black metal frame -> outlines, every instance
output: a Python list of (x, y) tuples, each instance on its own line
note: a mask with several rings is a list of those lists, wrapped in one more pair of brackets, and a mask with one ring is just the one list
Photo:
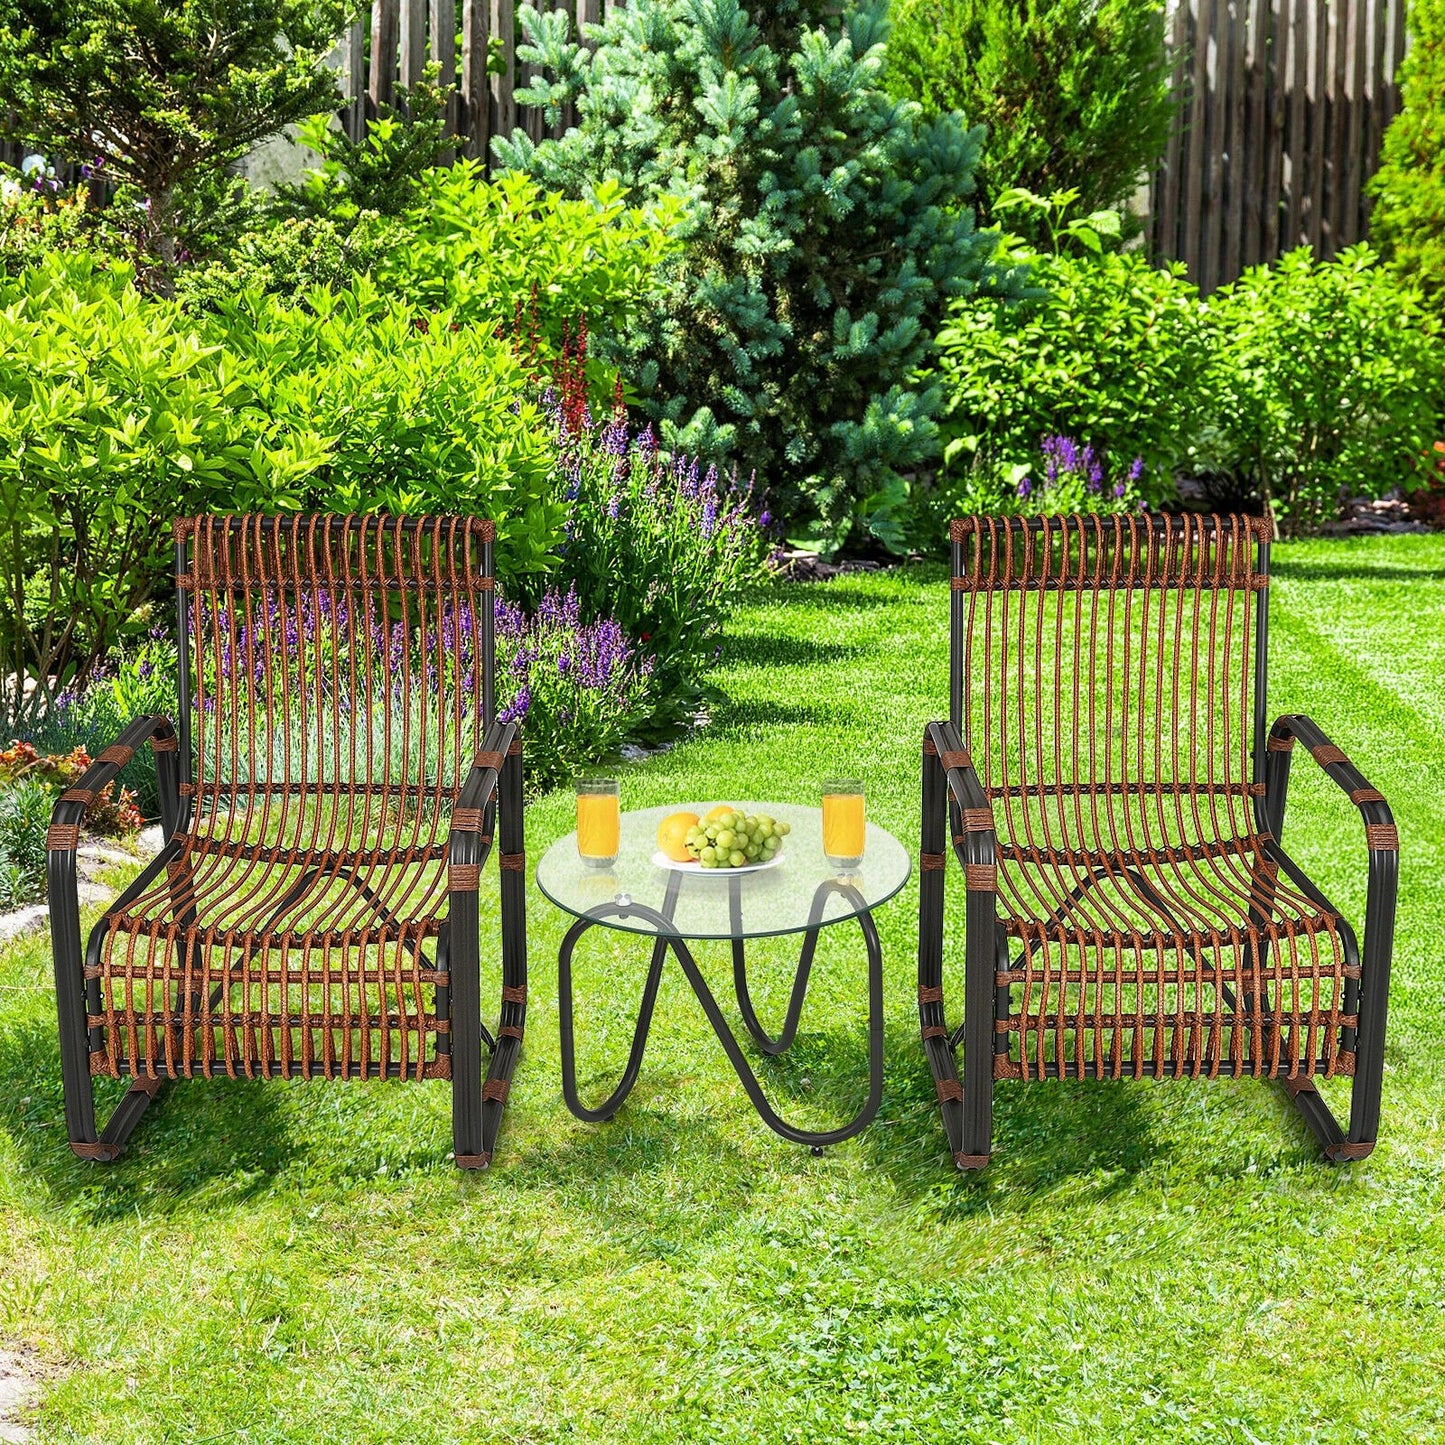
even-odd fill
[[(470, 810), (484, 818), (480, 830), (453, 826), (448, 834), (448, 916), (438, 934), (437, 965), (450, 980), (436, 986), (436, 1015), (451, 1028), (437, 1035), (437, 1051), (450, 1055), (453, 1117), (453, 1157), (459, 1168), (487, 1168), (499, 1135), (507, 1093), (521, 1053), (527, 989), (522, 741), (518, 723), (495, 721), (494, 619), (490, 607), (480, 610), (484, 653), (483, 716), (489, 722), (481, 753), (503, 757), (501, 766), (480, 763), (471, 769), (455, 801), (454, 813)], [(76, 1156), (104, 1163), (118, 1159), (145, 1111), (171, 1077), (183, 1076), (178, 1062), (172, 1074), (135, 1078), (101, 1131), (97, 1126), (90, 1055), (104, 1047), (103, 1030), (87, 1023), (101, 1009), (100, 979), (85, 975), (98, 964), (109, 917), (138, 897), (179, 855), (192, 820), (194, 792), (182, 792), (182, 783), (192, 783), (190, 641), (185, 593), (178, 587), (178, 726), (159, 713), (135, 719), (107, 751), (152, 746), (157, 767), (162, 831), (167, 841), (160, 852), (102, 914), (82, 951), (75, 844), (65, 834), (81, 825), (87, 804), (62, 798), (54, 808), (47, 852), (48, 893), (67, 1134)], [(481, 1015), (479, 881), (461, 887), (452, 868), (485, 867), (496, 833), (500, 851), (501, 1005), (495, 1034), (484, 1025)], [(100, 759), (91, 765), (74, 787), (96, 793), (114, 780), (124, 763)], [(189, 546), (179, 541), (174, 552), (177, 578), (190, 570)], [(398, 1064), (383, 1068), (374, 1064), (354, 1077), (401, 1077)], [(484, 575), (494, 576), (494, 543), (482, 542)], [(183, 912), (174, 921), (182, 932), (195, 918)], [(491, 1053), (485, 1080), (481, 1077), (482, 1046)], [(277, 518), (262, 523), (266, 528), (295, 521)]]
[[(684, 875), (674, 871), (668, 879), (661, 911), (621, 895), (616, 901), (596, 906), (571, 926), (559, 950), (559, 1012), (563, 1094), (570, 1112), (585, 1123), (610, 1121), (637, 1082), (668, 950), (674, 954), (752, 1104), (765, 1124), (784, 1139), (809, 1147), (815, 1155), (860, 1133), (874, 1119), (882, 1098), (884, 1057), (882, 951), (871, 912), (853, 884), (843, 877), (823, 881), (815, 892), (783, 1027), (776, 1037), (769, 1035), (759, 1022), (747, 988), (744, 939), (732, 938), (734, 978), (740, 1014), (750, 1035), (764, 1053), (774, 1057), (786, 1052), (795, 1039), (820, 931), (827, 925), (821, 917), (829, 895), (842, 894), (852, 905), (867, 947), (869, 982), (869, 1094), (862, 1109), (850, 1122), (832, 1130), (810, 1131), (791, 1125), (772, 1108), (685, 941), (673, 926), (677, 898)], [(645, 920), (656, 929), (651, 962), (643, 990), (629, 1056), (619, 1083), (601, 1104), (591, 1108), (582, 1103), (577, 1090), (571, 957), (579, 940), (590, 928), (628, 917)], [(735, 926), (740, 928), (740, 879), (729, 878), (730, 903)]]
[[(1380, 1116), (1385, 1032), (1398, 886), (1398, 847), (1393, 816), (1385, 800), (1310, 718), (1284, 714), (1269, 728), (1267, 706), (1268, 588), (1258, 590), (1254, 653), (1254, 732), (1251, 776), (1265, 791), (1254, 799), (1256, 820), (1270, 858), (1313, 903), (1336, 916), (1347, 968), (1359, 967), (1359, 979), (1346, 979), (1345, 1012), (1359, 1015), (1359, 1028), (1342, 1030), (1342, 1041), (1356, 1056), (1348, 1127), (1340, 1126), (1309, 1076), (1278, 1080), (1332, 1163), (1367, 1158), (1376, 1143)], [(1013, 970), (1007, 932), (997, 917), (995, 891), (967, 886), (963, 1020), (950, 1030), (946, 1015), (943, 978), (945, 868), (927, 866), (929, 856), (943, 856), (950, 837), (960, 866), (993, 871), (997, 865), (996, 830), (963, 825), (963, 811), (992, 814), (991, 802), (973, 766), (942, 767), (943, 754), (968, 755), (962, 734), (964, 593), (951, 591), (950, 720), (925, 727), (921, 779), (922, 813), (918, 972), (920, 1029), (949, 1144), (958, 1169), (984, 1168), (991, 1154), (995, 1054), (1006, 1053), (1010, 987), (997, 979)], [(1295, 740), (1303, 742), (1324, 770), (1357, 806), (1366, 829), (1368, 876), (1363, 954), (1351, 925), (1281, 847), (1291, 755)], [(1256, 540), (1256, 571), (1268, 576), (1270, 544)], [(952, 576), (963, 576), (964, 543), (952, 541)], [(1235, 1074), (1232, 1060), (1221, 1059), (1216, 1072), (1226, 1077)], [(963, 1043), (963, 1073), (960, 1079), (955, 1050)], [(1022, 525), (1039, 531), (1042, 521), (1032, 518)], [(1082, 1076), (1093, 1077), (1092, 1065), (1083, 1064)]]

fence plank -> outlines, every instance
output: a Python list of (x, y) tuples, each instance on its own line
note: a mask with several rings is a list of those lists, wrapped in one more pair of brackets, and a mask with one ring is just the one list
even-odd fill
[(1346, 154), (1344, 236), (1345, 244), (1354, 244), (1364, 238), (1367, 214), (1364, 196), (1364, 173), (1366, 161), (1366, 143), (1367, 67), (1370, 38), (1369, 8), (1365, 0), (1351, 0), (1351, 39), (1347, 87), (1348, 124), (1346, 132)]
[(373, 0), (372, 13), (368, 92), (374, 108), (393, 103), (398, 61), (400, 19), (399, 0)]
[[(1158, 253), (1171, 257), (1177, 254), (1179, 238), (1175, 227), (1182, 197), (1181, 170), (1183, 159), (1183, 126), (1176, 121), (1171, 130), (1160, 170), (1154, 178), (1150, 200), (1153, 244)], [(1166, 31), (1173, 58), (1170, 84), (1177, 98), (1187, 94), (1189, 9), (1186, 0), (1169, 0), (1166, 15)]]
[(1260, 0), (1250, 5), (1246, 19), (1246, 42), (1245, 67), (1247, 94), (1244, 117), (1242, 187), (1243, 193), (1243, 213), (1238, 270), (1250, 264), (1262, 254), (1265, 211), (1272, 195), (1266, 183), (1266, 158), (1271, 143), (1270, 78), (1269, 54), (1271, 5)]
[(502, 72), (491, 77), (491, 104), (493, 133), (509, 135), (515, 127), (517, 112), (514, 97), (517, 64), (515, 50), (515, 0), (490, 0), (492, 31), (499, 39)]
[(1205, 195), (1204, 183), (1207, 163), (1208, 121), (1210, 106), (1209, 74), (1213, 12), (1213, 0), (1191, 0), (1191, 46), (1193, 57), (1188, 113), (1184, 222), (1180, 238), (1180, 255), (1191, 275), (1197, 277), (1201, 269)]
[(349, 26), (342, 40), (342, 65), (341, 86), (343, 98), (342, 123), (346, 135), (354, 142), (359, 142), (365, 135), (366, 112), (365, 105), (365, 41), (361, 19), (356, 19)]
[(427, 0), (401, 0), (399, 27), (399, 81), (401, 86), (410, 89), (422, 80), (426, 62)]
[[(457, 90), (457, 11), (455, 0), (430, 0), (428, 19), (428, 40), (430, 60), (438, 66), (438, 85), (447, 95), (445, 125), (447, 135), (456, 135), (459, 119), (459, 96)], [(444, 164), (450, 164), (454, 158), (449, 150), (440, 157)]]
[(468, 157), (486, 159), (490, 135), (490, 99), (487, 68), (488, 48), (487, 0), (463, 0), (460, 79), (461, 104), (458, 132), (464, 138), (463, 149)]

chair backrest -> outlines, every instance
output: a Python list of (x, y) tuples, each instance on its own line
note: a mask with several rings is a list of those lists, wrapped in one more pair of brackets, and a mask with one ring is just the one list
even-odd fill
[(1255, 801), (1263, 792), (1266, 607), (1270, 524), (1260, 517), (1139, 515), (967, 518), (952, 523), (951, 715), (994, 806), (1002, 843), (1025, 849), (1162, 850), (1171, 844), (1244, 838), (1258, 831)]
[(307, 800), (325, 794), (347, 800), (326, 824), (333, 846), (346, 847), (408, 819), (405, 833), (435, 833), (444, 800), (455, 798), (494, 714), (493, 522), (475, 518), (300, 515), (216, 515), (175, 523), (181, 642), (181, 740), (186, 792), (194, 800), (229, 813), (228, 834), (264, 832), (286, 841), (323, 826)]

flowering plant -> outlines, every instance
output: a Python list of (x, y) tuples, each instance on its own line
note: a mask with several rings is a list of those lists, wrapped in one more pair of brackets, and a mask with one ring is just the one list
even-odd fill
[(1119, 512), (1144, 507), (1136, 488), (1145, 467), (1141, 457), (1135, 456), (1126, 468), (1119, 467), (1091, 444), (1081, 445), (1071, 437), (1057, 434), (1045, 437), (1039, 448), (1039, 462), (1022, 470), (1015, 483), (1011, 509), (1029, 515), (1093, 512)]
[(533, 615), (500, 599), (496, 605), (499, 698), (502, 720), (520, 719), (525, 729), (524, 757), (530, 781), (539, 788), (556, 786), (594, 762), (616, 755), (623, 743), (640, 733), (649, 715), (649, 686), (655, 660), (635, 645), (616, 621), (608, 617), (585, 623), (575, 585), (565, 595), (554, 590), (544, 593)]
[(554, 382), (543, 397), (559, 439), (558, 482), (567, 511), (556, 574), (577, 600), (581, 621), (612, 620), (656, 661), (645, 682), (649, 706), (641, 731), (649, 738), (662, 737), (692, 716), (705, 696), (704, 675), (716, 659), (721, 625), (746, 590), (765, 576), (769, 514), (759, 508), (754, 487), (689, 458), (661, 455), (651, 426), (630, 430), (619, 382), (609, 416), (595, 420), (588, 398), (586, 325), (565, 342)]

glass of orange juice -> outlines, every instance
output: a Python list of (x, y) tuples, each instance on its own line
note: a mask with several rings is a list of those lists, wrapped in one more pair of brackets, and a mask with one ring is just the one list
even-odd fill
[(853, 870), (861, 863), (865, 848), (864, 788), (860, 780), (845, 778), (829, 778), (822, 783), (822, 828), (824, 853), (829, 865), (843, 871)]
[(620, 788), (617, 778), (587, 778), (579, 781), (576, 788), (578, 852), (586, 865), (602, 868), (609, 867), (616, 862), (620, 845)]

